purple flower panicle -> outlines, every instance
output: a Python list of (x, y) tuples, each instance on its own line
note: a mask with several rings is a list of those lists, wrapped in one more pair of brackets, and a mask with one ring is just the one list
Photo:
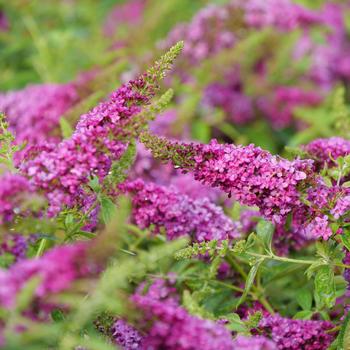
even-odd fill
[(122, 190), (132, 193), (133, 217), (137, 225), (144, 229), (154, 225), (155, 232), (159, 233), (163, 227), (166, 232), (168, 239), (174, 239), (184, 235), (190, 235), (196, 242), (201, 241), (230, 239), (239, 237), (238, 225), (225, 216), (222, 209), (209, 201), (207, 198), (198, 199), (194, 199), (182, 193), (173, 187), (168, 188), (150, 183), (146, 183), (140, 180), (126, 183), (121, 186)]
[(119, 346), (124, 350), (139, 350), (143, 349), (142, 345), (143, 339), (142, 335), (134, 328), (123, 320), (119, 318), (114, 324), (112, 328), (112, 335), (115, 342)]
[(263, 334), (271, 338), (276, 343), (278, 350), (298, 350), (302, 349), (315, 350), (327, 350), (333, 339), (332, 333), (327, 333), (327, 331), (334, 327), (331, 322), (323, 321), (303, 320), (299, 320), (284, 318), (278, 315), (273, 316), (268, 316), (263, 318), (260, 322), (259, 329)]
[(86, 275), (90, 272), (90, 268), (86, 258), (86, 244), (78, 244), (56, 247), (48, 252), (40, 258), (23, 260), (13, 265), (7, 270), (0, 269), (0, 306), (10, 309), (15, 306), (16, 296), (22, 289), (29, 280), (35, 277), (39, 277), (39, 284), (35, 292), (35, 297), (42, 298), (50, 294), (57, 293), (69, 288), (74, 281), (78, 278)]

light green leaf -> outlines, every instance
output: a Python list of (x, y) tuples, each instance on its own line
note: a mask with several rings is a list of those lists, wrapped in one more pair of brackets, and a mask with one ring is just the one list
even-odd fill
[(67, 139), (71, 137), (73, 133), (73, 130), (71, 126), (65, 118), (60, 118), (59, 122), (61, 130), (62, 135), (64, 139)]
[(301, 311), (295, 314), (293, 318), (294, 319), (310, 320), (313, 314), (313, 311), (308, 310), (304, 310), (302, 311)]
[(271, 246), (272, 244), (272, 239), (275, 227), (274, 226), (271, 222), (263, 220), (260, 220), (257, 225), (256, 230), (257, 235), (262, 241), (267, 252), (271, 252), (272, 248)]
[(335, 292), (335, 288), (334, 273), (332, 267), (328, 265), (323, 265), (317, 271), (314, 283), (315, 285), (315, 298), (318, 309), (322, 309), (324, 307), (330, 308), (334, 305), (336, 296)]
[(114, 203), (108, 197), (103, 195), (103, 196), (100, 197), (101, 211), (101, 217), (104, 223), (107, 224), (110, 222), (113, 216), (116, 212), (116, 207)]
[(302, 308), (304, 310), (310, 310), (312, 306), (312, 294), (310, 290), (306, 288), (301, 288), (303, 289), (299, 289), (296, 294), (296, 299), (298, 303)]

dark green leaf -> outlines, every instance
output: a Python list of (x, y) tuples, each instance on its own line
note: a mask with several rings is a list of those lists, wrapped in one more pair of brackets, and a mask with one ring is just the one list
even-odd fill
[(52, 317), (53, 321), (58, 322), (63, 321), (65, 317), (64, 316), (63, 312), (59, 309), (54, 309), (51, 313), (51, 319)]
[(239, 300), (237, 305), (236, 308), (244, 302), (254, 282), (255, 278), (255, 277), (260, 266), (263, 263), (264, 259), (259, 259), (252, 267), (250, 270), (248, 275), (247, 278), (244, 291), (240, 299)]

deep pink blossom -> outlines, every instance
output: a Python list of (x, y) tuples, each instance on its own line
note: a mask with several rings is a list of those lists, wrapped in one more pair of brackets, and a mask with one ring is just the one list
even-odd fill
[(114, 340), (118, 346), (125, 350), (141, 350), (142, 348), (143, 337), (135, 328), (128, 324), (124, 320), (120, 319), (113, 324), (112, 330), (112, 335)]
[(144, 339), (143, 345), (145, 349), (152, 350), (168, 349), (169, 350), (195, 350), (199, 349), (206, 350), (234, 350), (231, 334), (224, 326), (217, 324), (212, 321), (203, 319), (189, 315), (185, 309), (180, 306), (170, 303), (165, 300), (160, 301), (146, 295), (135, 294), (132, 298), (137, 307), (142, 310), (145, 314), (146, 319), (154, 320)]
[(323, 238), (324, 240), (328, 240), (331, 236), (332, 235), (332, 231), (330, 227), (329, 226), (329, 220), (327, 215), (322, 215), (324, 216), (316, 216), (310, 223), (306, 225), (305, 229), (305, 233), (307, 237), (316, 239), (319, 238)]
[(20, 212), (22, 200), (27, 196), (34, 190), (26, 178), (18, 174), (13, 174), (8, 172), (0, 175), (0, 224), (11, 220), (15, 214)]
[(259, 329), (265, 336), (270, 337), (276, 344), (278, 350), (299, 350), (303, 349), (312, 350), (327, 350), (333, 339), (333, 334), (326, 332), (335, 327), (329, 322), (325, 321), (297, 320), (285, 318), (278, 315), (265, 317), (259, 322)]
[(35, 291), (35, 297), (42, 298), (50, 294), (57, 293), (69, 288), (74, 281), (78, 278), (86, 275), (92, 271), (86, 258), (86, 245), (81, 243), (78, 244), (56, 247), (48, 252), (40, 258), (23, 260), (17, 263), (7, 270), (0, 269), (0, 306), (7, 308), (11, 308), (15, 306), (16, 296), (25, 286), (28, 281), (35, 277), (39, 278), (38, 286)]
[(318, 92), (312, 91), (307, 91), (297, 87), (285, 87), (281, 86), (275, 88), (271, 97), (261, 97), (258, 101), (258, 105), (273, 127), (278, 129), (287, 127), (291, 125), (294, 119), (294, 111), (297, 107), (316, 106), (322, 101), (322, 97)]
[(170, 33), (166, 39), (161, 44), (162, 48), (167, 48), (180, 40), (184, 40), (186, 44), (183, 51), (182, 58), (188, 65), (194, 65), (207, 58), (223, 50), (223, 49), (232, 47), (235, 43), (236, 39), (234, 34), (230, 27), (231, 16), (236, 7), (231, 4), (224, 6), (210, 4), (206, 7), (200, 10), (194, 17), (190, 23), (184, 24), (178, 24)]
[(276, 350), (278, 349), (276, 345), (270, 340), (262, 336), (251, 336), (253, 337), (238, 336), (234, 341), (234, 345), (233, 349), (236, 350)]
[(334, 207), (331, 211), (331, 214), (335, 217), (333, 218), (338, 219), (345, 214), (347, 214), (350, 209), (350, 196), (348, 195), (345, 196), (340, 198), (339, 198), (336, 203)]
[(301, 6), (296, 4), (289, 0), (249, 0), (244, 2), (245, 18), (246, 22), (251, 26), (257, 27), (259, 28), (267, 26), (272, 26), (282, 30), (289, 31), (303, 25), (304, 27), (319, 21), (319, 15), (316, 13)]
[(252, 145), (247, 146), (221, 145), (214, 140), (207, 145), (194, 145), (194, 163), (192, 171), (196, 179), (206, 184), (218, 187), (230, 195), (233, 195), (236, 200), (245, 205), (254, 206), (258, 206), (264, 217), (271, 219), (277, 223), (282, 221), (283, 218), (294, 209), (301, 205), (298, 189), (298, 185), (308, 177), (310, 173), (312, 162), (308, 160), (299, 160), (289, 161), (270, 154), (270, 153)]
[(247, 95), (242, 90), (242, 84), (238, 77), (232, 76), (226, 78), (227, 83), (220, 83), (218, 82), (210, 84), (206, 89), (204, 93), (204, 104), (215, 108), (220, 107), (225, 112), (227, 119), (239, 125), (245, 124), (252, 120), (254, 116), (253, 103), (253, 99)]
[(128, 133), (126, 127), (130, 120), (141, 111), (141, 104), (148, 104), (149, 98), (153, 95), (152, 87), (148, 85), (148, 91), (140, 93), (147, 84), (143, 76), (124, 85), (110, 95), (108, 100), (101, 103), (86, 114), (82, 115), (71, 138), (64, 140), (57, 145), (45, 145), (46, 150), (42, 149), (21, 165), (22, 172), (28, 176), (31, 182), (36, 188), (45, 192), (50, 204), (49, 214), (54, 215), (64, 206), (73, 206), (81, 203), (82, 199), (81, 192), (82, 186), (86, 184), (92, 176), (96, 176), (102, 181), (109, 171), (113, 161), (118, 160), (125, 149), (126, 143), (118, 140)]
[(137, 225), (144, 229), (153, 226), (155, 233), (160, 233), (163, 228), (167, 235), (168, 239), (174, 239), (184, 235), (189, 235), (195, 241), (220, 240), (236, 238), (240, 235), (238, 225), (225, 216), (223, 210), (219, 207), (212, 203), (207, 198), (199, 199), (193, 199), (172, 187), (168, 188), (150, 183), (145, 183), (141, 180), (127, 183), (120, 186), (123, 190), (132, 193), (133, 217)]
[(10, 130), (14, 132), (16, 136), (16, 140), (21, 142), (26, 141), (33, 144), (52, 138), (54, 129), (59, 125), (59, 120), (62, 115), (79, 100), (79, 98), (76, 87), (72, 82), (68, 84), (52, 84), (30, 85), (22, 90), (8, 92), (0, 94), (0, 109), (6, 116), (10, 126)]
[(303, 147), (316, 161), (319, 167), (323, 168), (323, 165), (334, 166), (334, 160), (340, 157), (343, 157), (350, 154), (350, 141), (339, 137), (329, 137), (331, 138), (317, 139), (311, 142)]
[(118, 26), (127, 24), (128, 25), (136, 25), (142, 18), (143, 13), (145, 9), (146, 1), (144, 0), (129, 0), (123, 4), (117, 4), (109, 13), (104, 24), (104, 31), (107, 36), (113, 36), (116, 32), (118, 30)]

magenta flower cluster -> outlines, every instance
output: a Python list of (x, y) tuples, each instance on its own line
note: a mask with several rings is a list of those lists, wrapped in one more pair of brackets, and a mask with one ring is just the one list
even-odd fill
[(235, 72), (230, 74), (225, 83), (216, 82), (209, 85), (204, 92), (203, 102), (204, 104), (214, 108), (219, 107), (224, 111), (228, 119), (238, 125), (246, 124), (254, 118), (253, 99), (244, 93), (243, 89), (243, 85), (237, 73)]
[(55, 135), (53, 132), (59, 123), (59, 118), (80, 99), (76, 87), (72, 82), (67, 84), (53, 84), (31, 85), (22, 90), (6, 92), (0, 94), (0, 112), (5, 113), (11, 129), (16, 134), (16, 141), (22, 142), (26, 141), (32, 144), (44, 141), (51, 137), (52, 140)]
[(339, 137), (329, 137), (331, 138), (317, 139), (304, 146), (305, 151), (306, 151), (315, 159), (317, 164), (322, 168), (325, 165), (335, 166), (334, 161), (335, 160), (340, 157), (343, 157), (350, 154), (350, 141)]
[(206, 184), (218, 187), (230, 195), (233, 195), (236, 200), (243, 204), (251, 206), (257, 206), (265, 217), (271, 219), (277, 223), (283, 221), (287, 214), (301, 205), (298, 189), (298, 185), (302, 183), (310, 175), (312, 167), (312, 161), (306, 160), (299, 160), (289, 161), (279, 157), (271, 155), (270, 153), (252, 145), (247, 146), (221, 145), (214, 140), (207, 145), (194, 145), (195, 153), (193, 170), (194, 178)]
[(21, 164), (21, 171), (28, 176), (31, 182), (36, 188), (45, 192), (50, 203), (49, 214), (54, 215), (64, 206), (71, 207), (80, 203), (82, 199), (80, 195), (82, 187), (87, 183), (92, 176), (98, 176), (101, 182), (109, 171), (113, 161), (118, 160), (125, 149), (126, 145), (118, 140), (126, 135), (125, 127), (132, 117), (141, 111), (140, 105), (149, 102), (149, 96), (140, 92), (146, 83), (142, 77), (137, 80), (132, 81), (112, 93), (108, 100), (101, 103), (86, 114), (82, 115), (74, 133), (70, 139), (64, 140), (57, 145), (47, 145), (38, 154), (31, 157)]
[(223, 49), (232, 47), (236, 41), (235, 36), (229, 26), (231, 17), (230, 14), (235, 7), (231, 5), (227, 6), (220, 6), (211, 4), (198, 12), (189, 24), (178, 24), (169, 34), (166, 40), (160, 44), (162, 48), (167, 48), (174, 44), (180, 40), (184, 40), (186, 44), (183, 51), (183, 56), (189, 65), (194, 65), (207, 58), (223, 50)]
[(85, 276), (93, 270), (86, 259), (86, 245), (80, 242), (79, 244), (57, 247), (51, 250), (40, 258), (34, 259), (23, 260), (13, 265), (7, 270), (0, 269), (0, 306), (10, 309), (15, 305), (17, 295), (32, 278), (38, 278), (38, 285), (35, 292), (35, 296), (39, 298), (43, 298), (48, 295), (60, 292), (70, 287), (77, 278)]
[(154, 320), (152, 325), (144, 339), (143, 348), (150, 350), (164, 349), (171, 350), (195, 350), (199, 349), (208, 350), (233, 350), (233, 345), (231, 333), (223, 326), (215, 323), (213, 321), (201, 319), (197, 317), (189, 315), (185, 309), (171, 302), (170, 303), (165, 300), (158, 300), (151, 297), (140, 295), (134, 295), (132, 298), (138, 308), (144, 311), (146, 319)]
[(333, 336), (327, 332), (334, 327), (331, 322), (324, 321), (302, 320), (297, 320), (285, 318), (278, 315), (273, 316), (268, 316), (263, 318), (259, 325), (259, 330), (263, 332), (263, 334), (270, 337), (276, 344), (278, 350), (298, 350), (302, 349), (315, 350), (323, 350), (327, 349), (333, 340)]
[(118, 346), (125, 350), (141, 350), (142, 348), (143, 337), (137, 330), (123, 320), (119, 318), (114, 324), (112, 328), (112, 335), (114, 340)]
[(136, 181), (123, 184), (122, 190), (130, 192), (132, 195), (133, 213), (132, 211), (133, 218), (137, 225), (143, 229), (153, 227), (155, 233), (160, 233), (164, 229), (168, 239), (174, 239), (186, 235), (190, 236), (194, 242), (198, 242), (203, 241), (232, 239), (240, 236), (239, 225), (226, 217), (221, 207), (219, 207), (212, 203), (206, 198), (200, 199), (193, 199), (172, 187), (168, 188), (150, 183), (146, 183), (141, 180)]
[(233, 346), (233, 350), (276, 350), (278, 349), (276, 345), (270, 340), (269, 339), (262, 336), (251, 336), (253, 337), (238, 336), (234, 341)]
[(32, 192), (32, 188), (27, 179), (21, 175), (7, 172), (0, 176), (0, 224), (12, 220), (15, 214), (20, 212), (21, 208), (21, 204), (24, 199)]
[(291, 125), (294, 119), (295, 107), (308, 107), (317, 106), (322, 101), (322, 97), (318, 92), (312, 91), (307, 91), (298, 87), (287, 87), (281, 86), (275, 88), (270, 96), (265, 97), (265, 96), (258, 98), (257, 104), (259, 108), (264, 114), (274, 128), (279, 129), (287, 127)]

